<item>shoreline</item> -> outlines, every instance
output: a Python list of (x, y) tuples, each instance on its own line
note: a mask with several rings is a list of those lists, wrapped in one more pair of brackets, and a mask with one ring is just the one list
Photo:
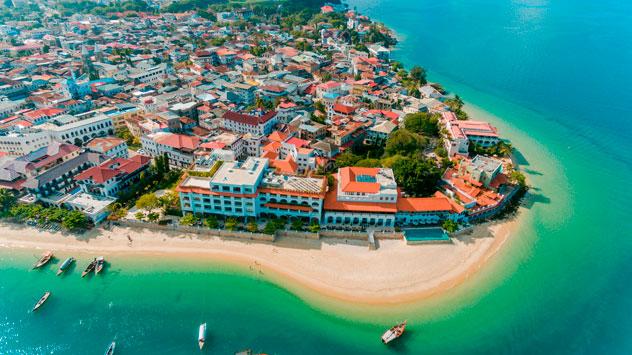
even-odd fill
[[(482, 269), (502, 248), (516, 230), (521, 220), (519, 215), (500, 221), (489, 222), (475, 226), (472, 232), (453, 238), (453, 243), (447, 244), (408, 245), (402, 240), (379, 240), (380, 247), (376, 250), (368, 250), (367, 246), (350, 240), (346, 242), (331, 239), (309, 240), (290, 238), (281, 238), (275, 243), (245, 241), (215, 237), (202, 237), (170, 231), (150, 231), (146, 229), (115, 227), (110, 230), (94, 230), (79, 236), (60, 233), (41, 232), (32, 227), (4, 224), (0, 225), (0, 248), (4, 250), (53, 250), (58, 256), (66, 252), (76, 252), (82, 254), (101, 254), (110, 257), (148, 256), (152, 257), (169, 255), (196, 262), (205, 261), (216, 261), (253, 269), (266, 279), (300, 296), (310, 297), (310, 290), (321, 296), (341, 301), (373, 305), (400, 305), (419, 301), (445, 293), (465, 282)], [(127, 235), (131, 236), (133, 241), (130, 247)]]

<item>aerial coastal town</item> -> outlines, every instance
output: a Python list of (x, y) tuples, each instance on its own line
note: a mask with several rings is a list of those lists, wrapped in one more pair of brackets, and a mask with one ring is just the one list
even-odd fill
[(392, 230), (435, 225), (449, 232), (501, 214), (525, 186), (524, 178), (511, 161), (512, 148), (490, 123), (471, 119), (463, 109), (463, 100), (428, 80), (422, 67), (405, 68), (391, 57), (397, 40), (389, 29), (341, 3), (295, 9), (285, 3), (215, 4), (201, 8), (174, 3), (159, 6), (153, 2), (91, 3), (9, 1), (0, 26), (0, 197), (3, 217), (23, 222), (73, 230), (126, 220), (158, 225), (196, 226), (272, 234), (281, 229), (316, 231), (321, 229)]

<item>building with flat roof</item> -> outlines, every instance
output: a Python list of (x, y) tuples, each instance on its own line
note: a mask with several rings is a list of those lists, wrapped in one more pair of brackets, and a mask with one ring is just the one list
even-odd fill
[(227, 216), (246, 217), (291, 217), (320, 222), (322, 207), (327, 185), (326, 179), (278, 175), (270, 171), (268, 159), (250, 157), (244, 162), (224, 162), (211, 177), (203, 177), (187, 176), (178, 187), (183, 211), (201, 214), (215, 214)]

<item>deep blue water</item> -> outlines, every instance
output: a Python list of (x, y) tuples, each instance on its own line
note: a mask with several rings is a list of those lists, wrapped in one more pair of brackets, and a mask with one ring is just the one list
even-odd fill
[[(592, 1), (588, 0), (457, 0), (437, 1), (415, 0), (360, 0), (349, 2), (364, 12), (396, 29), (403, 38), (395, 57), (410, 65), (420, 64), (428, 69), (430, 76), (463, 96), (466, 101), (484, 102), (478, 95), (469, 95), (463, 86), (509, 101), (534, 111), (545, 119), (557, 122), (568, 129), (568, 133), (581, 136), (608, 154), (630, 163), (629, 153), (616, 147), (629, 147), (632, 134), (632, 91), (629, 86), (632, 79), (632, 2), (623, 0)], [(520, 119), (536, 119), (532, 117), (502, 117), (508, 121), (520, 124)], [(502, 113), (493, 107), (484, 106), (487, 111)]]

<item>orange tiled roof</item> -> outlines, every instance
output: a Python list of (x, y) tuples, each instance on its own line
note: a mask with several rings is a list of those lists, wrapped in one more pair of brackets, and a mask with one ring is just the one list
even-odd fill
[(374, 176), (378, 175), (379, 169), (377, 168), (349, 167), (346, 167), (339, 169), (340, 183), (343, 192), (373, 193), (372, 194), (379, 192), (380, 188), (379, 184), (375, 182), (363, 182), (357, 181), (357, 176), (363, 175)]
[[(332, 211), (355, 212), (389, 213), (397, 213), (397, 205), (394, 203), (371, 203), (359, 202), (337, 201), (337, 182), (334, 176), (334, 184), (327, 193), (324, 202), (323, 209)], [(368, 168), (360, 168), (364, 170)]]

